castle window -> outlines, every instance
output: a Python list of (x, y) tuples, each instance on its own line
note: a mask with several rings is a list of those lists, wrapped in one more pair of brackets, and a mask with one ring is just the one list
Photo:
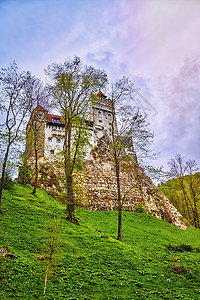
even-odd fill
[(111, 114), (109, 112), (108, 114), (109, 120), (111, 118)]
[(48, 141), (51, 142), (52, 142), (52, 137), (48, 137)]
[(104, 130), (104, 127), (102, 125), (102, 130)]
[(60, 123), (60, 118), (53, 117), (52, 120), (52, 122), (56, 123)]
[(50, 154), (53, 155), (54, 154), (54, 150), (50, 150)]
[(56, 141), (58, 142), (56, 143), (58, 143), (62, 142), (61, 141), (60, 137), (59, 139), (58, 137)]

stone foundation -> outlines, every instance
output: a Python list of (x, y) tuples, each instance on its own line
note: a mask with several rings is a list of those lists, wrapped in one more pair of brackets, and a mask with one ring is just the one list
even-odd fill
[[(96, 148), (92, 150), (91, 160), (84, 161), (84, 167), (82, 171), (75, 174), (75, 184), (74, 188), (76, 196), (77, 203), (86, 209), (91, 210), (96, 210), (100, 211), (105, 210), (117, 210), (117, 188), (114, 164), (112, 158), (112, 150), (109, 142), (102, 138), (101, 137)], [(137, 205), (141, 204), (147, 213), (154, 215), (161, 219), (170, 223), (182, 229), (186, 229), (185, 225), (181, 219), (181, 215), (173, 205), (168, 200), (163, 193), (157, 190), (150, 178), (145, 175), (142, 169), (138, 166), (135, 154), (132, 154), (133, 159), (129, 161), (123, 161), (121, 164), (120, 176), (121, 190), (123, 202), (123, 210), (134, 211)], [(62, 179), (63, 175), (63, 171), (61, 162), (56, 161), (42, 160), (40, 167), (39, 186), (44, 189), (54, 194), (58, 197), (62, 197), (63, 190), (63, 183)], [(58, 162), (61, 166), (54, 167)]]

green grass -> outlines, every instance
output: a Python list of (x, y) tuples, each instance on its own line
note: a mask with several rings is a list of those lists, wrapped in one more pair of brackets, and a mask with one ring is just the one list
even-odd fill
[[(3, 213), (0, 217), (0, 247), (7, 247), (9, 251), (16, 255), (15, 259), (0, 257), (0, 300), (16, 299), (121, 299), (200, 299), (200, 285), (199, 281), (200, 269), (200, 254), (198, 250), (200, 246), (200, 231), (189, 228), (184, 231), (147, 214), (127, 212), (123, 212), (123, 243), (116, 240), (117, 230), (117, 212), (104, 212), (77, 210), (76, 214), (81, 226), (74, 225), (66, 221), (65, 206), (49, 196), (42, 190), (37, 190), (37, 198), (31, 195), (32, 188), (28, 186), (15, 186), (13, 190), (4, 190), (2, 203)], [(42, 297), (44, 285), (44, 274), (46, 266), (46, 261), (36, 261), (37, 256), (44, 255), (47, 248), (48, 236), (54, 219), (60, 219), (60, 237), (58, 237), (58, 246), (52, 264), (48, 278), (46, 296)], [(188, 244), (192, 247), (193, 251), (174, 252), (168, 248), (169, 243), (173, 246)], [(180, 265), (186, 270), (181, 274), (175, 273), (169, 266)], [(177, 257), (181, 258), (181, 262), (168, 261)]]

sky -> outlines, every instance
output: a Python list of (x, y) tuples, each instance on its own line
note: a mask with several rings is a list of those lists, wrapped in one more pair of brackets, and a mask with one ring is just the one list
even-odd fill
[(44, 69), (53, 62), (59, 63), (70, 57), (79, 56), (84, 63), (105, 70), (111, 83), (125, 75), (129, 77), (140, 91), (135, 100), (140, 106), (142, 111), (147, 114), (151, 129), (155, 134), (153, 150), (162, 154), (158, 162), (152, 162), (157, 166), (162, 165), (166, 168), (168, 160), (179, 153), (187, 159), (195, 159), (200, 167), (200, 103), (200, 19), (199, 15), (200, 7), (200, 0), (76, 0), (0, 0), (0, 68), (6, 68), (14, 59), (22, 70), (29, 70), (39, 78), (44, 79)]

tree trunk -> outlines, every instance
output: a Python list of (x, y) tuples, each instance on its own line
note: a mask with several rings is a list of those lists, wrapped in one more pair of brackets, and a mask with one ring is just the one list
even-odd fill
[(6, 167), (8, 156), (10, 145), (10, 143), (7, 148), (7, 150), (5, 154), (3, 165), (2, 169), (2, 173), (0, 187), (0, 214), (2, 214), (1, 204), (2, 200), (2, 197), (3, 187), (5, 175)]
[(118, 211), (118, 233), (117, 240), (123, 241), (122, 236), (122, 206), (121, 195), (120, 182), (119, 173), (120, 175), (119, 164), (119, 160), (117, 156), (117, 152), (115, 148), (114, 150), (115, 168), (116, 175), (117, 187), (117, 193)]
[(115, 168), (116, 179), (117, 187), (117, 196), (118, 214), (118, 233), (117, 240), (123, 241), (122, 236), (122, 203), (121, 196), (120, 181), (120, 177), (119, 158), (119, 153), (117, 148), (118, 146), (115, 135), (115, 114), (114, 101), (112, 104), (112, 145), (114, 158)]
[(182, 191), (183, 191), (184, 199), (187, 209), (187, 211), (189, 222), (191, 218), (191, 216), (190, 211), (187, 199), (187, 194), (185, 190), (184, 183), (183, 185), (183, 180), (181, 179), (180, 183)]
[(199, 219), (197, 205), (196, 194), (195, 189), (193, 183), (192, 175), (193, 176), (191, 173), (190, 178), (190, 188), (193, 200), (194, 206), (193, 212), (195, 225), (195, 228), (199, 228)]
[(77, 219), (75, 217), (74, 209), (75, 205), (74, 201), (73, 184), (73, 178), (72, 174), (68, 174), (66, 175), (67, 187), (67, 214), (68, 212), (67, 220), (71, 222), (72, 223), (79, 225), (79, 223)]
[(32, 193), (35, 197), (36, 193), (38, 178), (38, 158), (37, 143), (35, 138), (35, 144), (34, 146), (35, 150), (34, 148), (35, 152), (35, 175), (34, 188)]

